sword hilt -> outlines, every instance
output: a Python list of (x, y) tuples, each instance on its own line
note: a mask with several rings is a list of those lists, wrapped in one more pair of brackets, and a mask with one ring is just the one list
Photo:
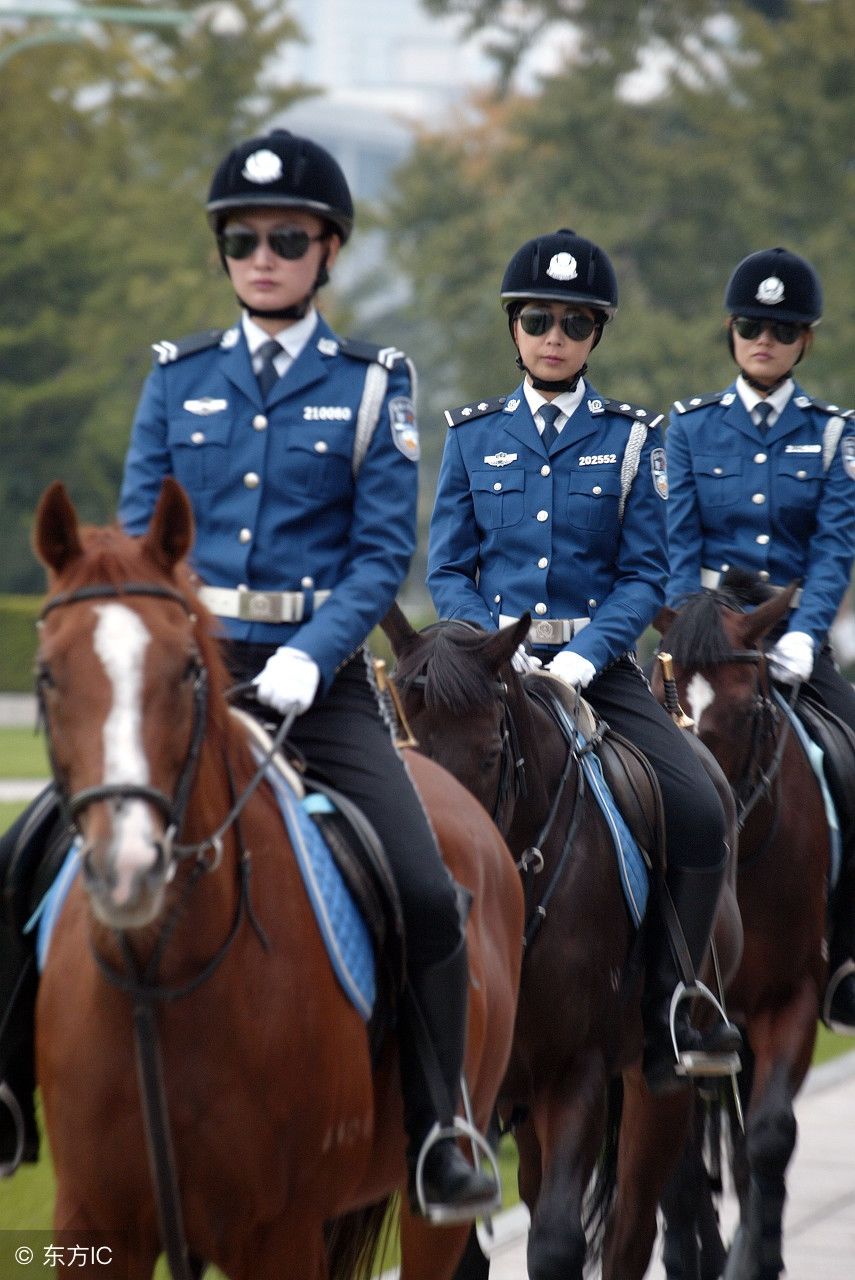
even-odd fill
[(685, 714), (679, 702), (677, 688), (674, 674), (672, 654), (665, 652), (660, 652), (657, 656), (661, 671), (664, 689), (664, 704), (666, 709), (679, 728), (688, 729), (693, 728), (695, 724), (694, 720)]
[(395, 744), (397, 748), (416, 748), (418, 743), (408, 723), (398, 691), (393, 681), (388, 674), (385, 661), (381, 658), (374, 658), (372, 663), (377, 689), (390, 723), (396, 726)]

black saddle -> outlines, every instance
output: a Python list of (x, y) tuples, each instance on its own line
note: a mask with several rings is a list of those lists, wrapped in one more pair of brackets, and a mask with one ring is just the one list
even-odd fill
[(810, 689), (803, 689), (794, 708), (809, 737), (823, 750), (824, 774), (840, 821), (843, 850), (855, 851), (855, 734), (849, 726), (815, 697)]

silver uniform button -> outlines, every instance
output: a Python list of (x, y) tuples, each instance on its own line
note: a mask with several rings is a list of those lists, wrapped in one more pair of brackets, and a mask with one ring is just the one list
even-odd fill
[(540, 475), (547, 478), (551, 473), (551, 469), (549, 465), (545, 464), (540, 468)]
[(755, 540), (757, 544), (765, 546), (770, 542), (770, 535), (766, 534), (757, 535)]
[(244, 475), (243, 482), (246, 488), (250, 489), (254, 489), (258, 487), (260, 483), (260, 478), (258, 474), (254, 472), (249, 472)]
[(549, 517), (549, 513), (545, 510), (541, 510), (537, 513), (536, 518), (538, 522), (545, 522)]
[(538, 568), (543, 569), (548, 567), (548, 557), (542, 557), (537, 561)]
[(769, 577), (769, 572), (765, 570), (760, 570), (758, 576), (763, 582), (768, 581)]
[(314, 579), (308, 575), (301, 578), (301, 587), (305, 590), (312, 590), (314, 587)]
[(191, 435), (191, 442), (196, 445), (204, 443), (206, 437), (204, 432), (200, 431), (194, 431)]
[(796, 473), (797, 478), (802, 479), (807, 478), (807, 473), (804, 469), (799, 469)]
[(758, 452), (754, 457), (753, 462), (760, 464), (767, 462), (767, 454), (763, 452)]
[(713, 474), (719, 476), (723, 474), (723, 469), (719, 466), (713, 467)]
[(322, 440), (317, 440), (313, 447), (316, 452), (322, 454), (326, 453), (329, 447), (326, 441)]
[(589, 608), (596, 608), (597, 604), (597, 600), (594, 598), (589, 598), (587, 603)]
[(266, 416), (262, 414), (258, 414), (252, 418), (252, 425), (255, 430), (260, 431), (265, 429), (268, 425), (268, 420)]
[(493, 485), (494, 491), (501, 491), (502, 487), (502, 483), (497, 481)]
[(765, 503), (766, 499), (765, 495), (761, 493), (755, 493), (752, 497), (752, 502), (756, 505), (762, 505)]
[(242, 528), (239, 533), (239, 542), (245, 544), (249, 542), (252, 536), (250, 528)]
[(544, 615), (547, 611), (547, 606), (543, 603), (540, 602), (535, 605), (535, 612), (539, 615)]
[(598, 485), (594, 485), (592, 489), (592, 493), (599, 496), (602, 492), (602, 487)]
[(498, 604), (499, 602), (500, 604), (501, 597), (498, 593), (494, 597), (494, 602)]

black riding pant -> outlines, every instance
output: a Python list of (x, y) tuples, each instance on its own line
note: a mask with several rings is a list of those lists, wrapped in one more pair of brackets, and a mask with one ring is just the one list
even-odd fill
[(827, 709), (848, 725), (855, 733), (855, 691), (850, 683), (840, 672), (835, 665), (830, 647), (826, 642), (821, 649), (816, 658), (812, 675), (807, 683), (810, 690), (817, 695)]
[(725, 854), (725, 815), (717, 792), (709, 776), (685, 739), (685, 731), (679, 729), (653, 696), (643, 674), (633, 658), (625, 656), (599, 674), (584, 692), (584, 697), (610, 726), (641, 750), (652, 766), (661, 788), (665, 818), (668, 866), (684, 868), (711, 868), (720, 864)]
[[(374, 827), (385, 850), (400, 894), (405, 927), (408, 966), (415, 971), (443, 960), (456, 948), (462, 934), (453, 882), (439, 854), (435, 838), (423, 806), (382, 713), (364, 653), (358, 653), (337, 673), (327, 692), (319, 697), (309, 710), (295, 720), (289, 739), (304, 755), (312, 772), (356, 804)], [(229, 642), (224, 653), (235, 680), (244, 681), (257, 675), (277, 646)]]

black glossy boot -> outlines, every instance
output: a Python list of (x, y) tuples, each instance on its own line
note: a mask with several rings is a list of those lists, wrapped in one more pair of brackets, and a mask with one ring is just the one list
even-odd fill
[[(653, 1093), (669, 1092), (683, 1085), (686, 1077), (731, 1075), (739, 1069), (740, 1033), (734, 1024), (718, 1016), (716, 1023), (707, 1030), (699, 1030), (690, 1021), (691, 998), (680, 998), (672, 1009), (674, 995), (681, 981), (668, 931), (660, 917), (653, 937), (646, 982), (643, 1013), (645, 1036), (643, 1070), (648, 1086)], [(699, 974), (706, 954), (727, 864), (726, 860), (714, 868), (669, 868), (666, 880), (695, 973)]]
[[(448, 958), (423, 970), (410, 972), (408, 987), (402, 1004), (399, 1031), (405, 1123), (408, 1136), (408, 1191), (411, 1209), (436, 1223), (468, 1221), (497, 1210), (501, 1193), (496, 1180), (468, 1161), (458, 1145), (454, 1121), (464, 1055), (468, 990), (468, 961), (464, 937)], [(478, 1146), (487, 1147), (478, 1135)]]
[(855, 947), (855, 850), (850, 846), (846, 851), (843, 870), (835, 892), (832, 913), (832, 932), (830, 950), (829, 978), (823, 1002), (822, 1019), (831, 1030), (840, 1034), (855, 1036)]

